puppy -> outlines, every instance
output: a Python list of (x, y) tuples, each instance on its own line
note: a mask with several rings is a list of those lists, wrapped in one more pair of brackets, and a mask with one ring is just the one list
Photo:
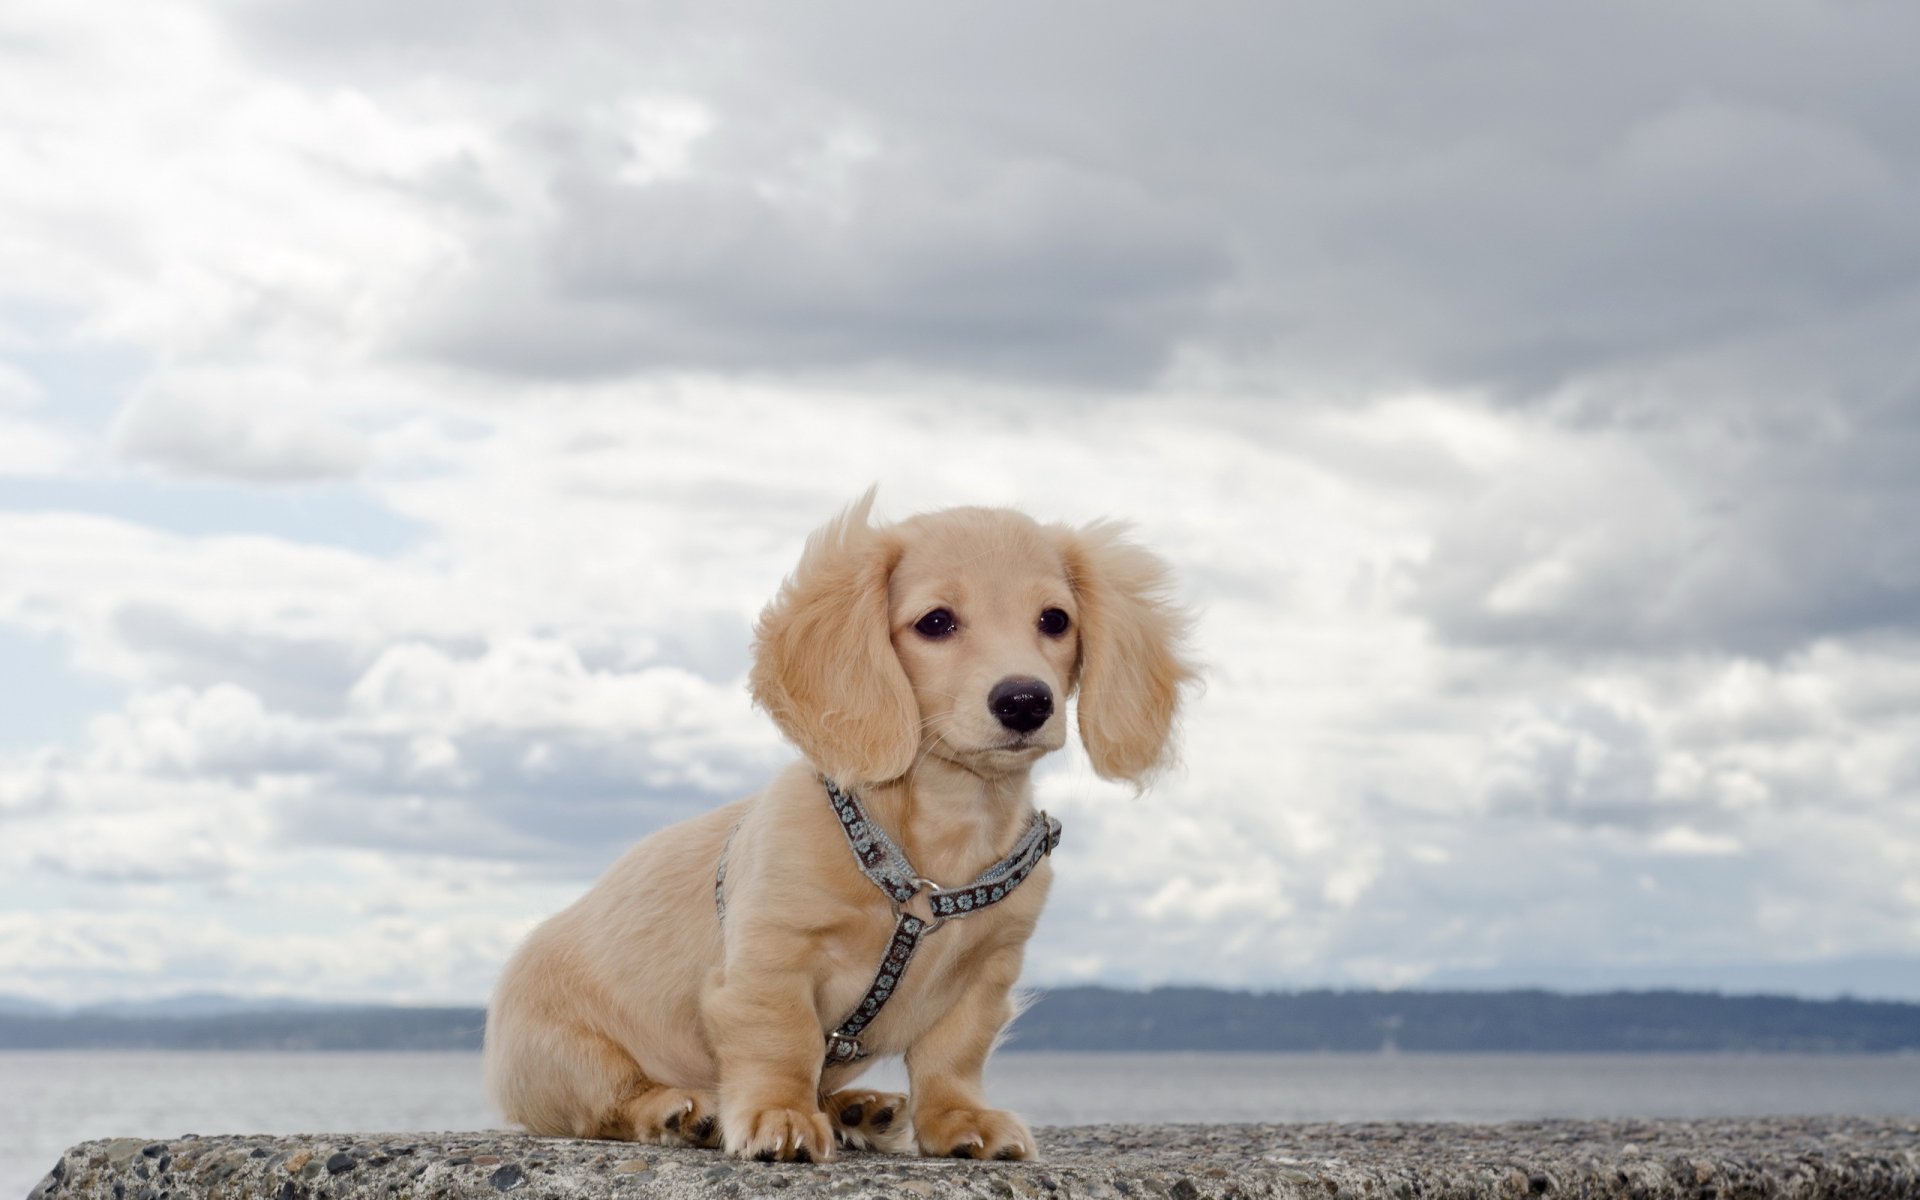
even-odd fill
[[(732, 1155), (769, 1160), (829, 1160), (839, 1144), (978, 1158), (1030, 1158), (1036, 1143), (1020, 1118), (988, 1106), (981, 1085), (984, 1063), (1014, 1011), (1010, 996), (1051, 879), (1047, 855), (1059, 833), (1032, 809), (1031, 768), (1066, 741), (1065, 701), (1077, 691), (1079, 733), (1096, 772), (1140, 784), (1167, 758), (1182, 685), (1193, 675), (1180, 656), (1184, 617), (1170, 602), (1165, 566), (1106, 522), (1075, 530), (999, 509), (957, 508), (878, 527), (869, 523), (872, 491), (809, 539), (800, 563), (757, 623), (751, 692), (804, 757), (754, 795), (650, 835), (623, 856), (584, 897), (536, 929), (510, 960), (489, 1010), (485, 1042), (486, 1085), (505, 1116), (538, 1134), (721, 1145)], [(851, 1089), (871, 1056), (905, 1055), (910, 1097)]]

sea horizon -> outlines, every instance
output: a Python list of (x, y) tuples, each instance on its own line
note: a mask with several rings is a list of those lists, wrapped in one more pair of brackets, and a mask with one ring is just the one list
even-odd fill
[[(1190, 986), (1134, 991), (1098, 986), (1034, 989), (1031, 1002), (1012, 1027), (1008, 1048), (1017, 1051), (1202, 1051), (1280, 1053), (1405, 1051), (1434, 1052), (1659, 1053), (1663, 1052), (1886, 1053), (1920, 1050), (1920, 1003), (1852, 999), (1822, 999), (1667, 990), (1561, 993), (1536, 988), (1499, 991), (1319, 990), (1262, 993)], [(64, 1048), (310, 1050), (470, 1050), (479, 1047), (487, 1015), (481, 1006), (339, 1004), (293, 999), (266, 1001), (203, 994), (64, 1010), (0, 1001), (0, 1049)]]

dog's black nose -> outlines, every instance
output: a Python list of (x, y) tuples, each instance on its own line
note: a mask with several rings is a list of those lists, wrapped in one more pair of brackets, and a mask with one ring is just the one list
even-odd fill
[(992, 689), (988, 698), (990, 709), (1003, 726), (1018, 733), (1028, 733), (1044, 724), (1053, 712), (1053, 698), (1048, 685), (1038, 679), (1016, 677), (1003, 680)]

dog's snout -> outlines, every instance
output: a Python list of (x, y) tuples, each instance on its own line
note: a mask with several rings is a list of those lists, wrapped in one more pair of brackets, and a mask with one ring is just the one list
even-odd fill
[(1022, 734), (1033, 731), (1045, 723), (1053, 712), (1053, 697), (1049, 686), (1038, 679), (1015, 677), (1003, 680), (994, 687), (988, 697), (989, 708), (1004, 727)]

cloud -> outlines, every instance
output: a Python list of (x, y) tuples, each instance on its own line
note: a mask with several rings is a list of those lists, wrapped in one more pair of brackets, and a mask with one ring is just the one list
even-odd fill
[[(249, 47), (279, 70), (354, 81), (371, 95), (418, 98), (406, 82), (421, 61), (452, 61), (482, 114), (508, 211), (467, 229), (471, 268), (449, 277), (424, 325), (428, 345), (465, 364), (561, 379), (597, 372), (772, 366), (849, 369), (885, 361), (974, 375), (1104, 384), (1193, 376), (1281, 390), (1426, 385), (1487, 388), (1522, 402), (1627, 366), (1662, 374), (1716, 348), (1819, 367), (1801, 336), (1810, 317), (1874, 346), (1856, 370), (1883, 387), (1898, 381), (1899, 314), (1910, 312), (1916, 260), (1916, 87), (1888, 46), (1917, 31), (1899, 10), (1674, 14), (1641, 4), (1552, 21), (1511, 1), (1438, 15), (1416, 4), (1267, 10), (1212, 3), (1176, 16), (1145, 4), (1071, 6), (1040, 16), (1008, 4), (910, 20), (833, 3), (798, 16), (775, 5), (691, 12), (578, 3), (430, 25), (359, 7), (292, 2), (248, 7), (234, 17)], [(530, 70), (565, 82), (547, 98), (504, 98), (495, 84)], [(645, 118), (663, 106), (700, 115), (693, 126)], [(1740, 383), (1765, 392), (1777, 376), (1749, 368)], [(624, 48), (617, 64), (596, 50), (607, 39)]]
[[(50, 337), (72, 345), (134, 351), (177, 372), (215, 412), (203, 412), (157, 381), (143, 402), (164, 409), (129, 422), (133, 446), (182, 467), (223, 470), (240, 462), (239, 475), (337, 472), (349, 456), (330, 432), (313, 448), (294, 444), (320, 426), (315, 413), (277, 408), (253, 386), (207, 401), (211, 363), (271, 363), (280, 395), (306, 371), (319, 378), (394, 321), (421, 270), (455, 249), (439, 229), (430, 195), (476, 153), (472, 130), (458, 120), (420, 123), (347, 90), (311, 92), (269, 79), (235, 57), (220, 11), (196, 5), (129, 13), (104, 4), (57, 5), (35, 1), (10, 9), (7, 25), (15, 40), (0, 96), (15, 133), (0, 148), (0, 300), (9, 310), (59, 315)], [(221, 437), (239, 442), (222, 457)]]
[[(378, 635), (349, 614), (377, 575), (376, 560), (352, 552), (258, 536), (197, 538), (166, 534), (126, 521), (73, 512), (0, 512), (0, 557), (6, 581), (0, 585), (0, 618), (34, 631), (69, 638), (77, 666), (142, 685), (184, 682), (198, 687), (236, 679), (278, 704), (316, 703), (315, 692), (350, 681), (353, 662)], [(406, 593), (402, 577), (388, 579)]]
[(42, 391), (29, 376), (4, 362), (0, 362), (0, 411), (10, 410), (17, 411), (33, 407), (43, 402), (44, 398)]
[(495, 266), (447, 281), (450, 303), (420, 336), (429, 347), (457, 361), (525, 374), (560, 376), (645, 370), (918, 366), (969, 376), (1009, 375), (1069, 382), (1137, 381), (1157, 374), (1224, 274), (1224, 255), (1194, 223), (1166, 209), (1137, 184), (1052, 163), (948, 162), (907, 149), (834, 143), (830, 134), (823, 145), (793, 148), (794, 157), (843, 157), (840, 178), (770, 181), (713, 174), (628, 184), (623, 166), (569, 162), (553, 169), (553, 211), (525, 249), (504, 248)]
[[(113, 684), (0, 757), (0, 986), (91, 994), (171, 982), (478, 998), (514, 935), (570, 898), (630, 838), (753, 788), (787, 753), (741, 689), (752, 622), (811, 528), (876, 480), (885, 511), (999, 502), (1071, 522), (1122, 515), (1173, 561), (1210, 683), (1184, 721), (1184, 767), (1139, 800), (1099, 783), (1076, 757), (1048, 769), (1041, 792), (1069, 828), (1034, 967), (1048, 980), (1409, 983), (1542, 960), (1540, 946), (1582, 945), (1596, 974), (1642, 981), (1695, 965), (1912, 958), (1920, 941), (1912, 797), (1920, 782), (1920, 533), (1912, 331), (1920, 320), (1920, 83), (1907, 62), (1919, 18), (1902, 6), (1689, 11), (1639, 4), (1555, 14), (1508, 0), (1439, 12), (1426, 5), (972, 7), (946, 12), (764, 5), (223, 3), (129, 9), (32, 2), (8, 9), (0, 106), (0, 314), (0, 621), (44, 651), (11, 667), (21, 696), (59, 695), (62, 670)], [(92, 355), (140, 367), (76, 383)]]
[(62, 475), (80, 456), (80, 451), (74, 440), (40, 422), (0, 413), (0, 478), (43, 477)]
[(1908, 753), (1901, 748), (1911, 723), (1899, 710), (1920, 694), (1915, 641), (1881, 639), (1859, 643), (1827, 642), (1777, 663), (1697, 657), (1644, 666), (1622, 662), (1543, 689), (1537, 683), (1515, 689), (1508, 707), (1513, 716), (1489, 738), (1482, 794), (1494, 808), (1523, 799), (1527, 809), (1600, 824), (1636, 826), (1679, 820), (1721, 821), (1769, 810), (1893, 808), (1909, 782)]
[(1606, 427), (1570, 430), (1537, 423), (1500, 474), (1440, 524), (1432, 553), (1418, 574), (1419, 604), (1447, 637), (1469, 643), (1528, 647), (1567, 653), (1719, 651), (1772, 657), (1800, 649), (1824, 637), (1913, 629), (1920, 610), (1920, 533), (1900, 515), (1920, 501), (1920, 488), (1908, 467), (1920, 457), (1920, 422), (1911, 403), (1850, 412), (1815, 405), (1800, 413), (1718, 414), (1665, 428)]
[[(129, 696), (67, 744), (0, 763), (9, 868), (48, 897), (164, 895), (232, 931), (294, 859), (414, 927), (455, 920), (466, 900), (397, 889), (411, 862), (491, 880), (484, 927), (500, 943), (577, 892), (629, 840), (751, 790), (789, 754), (741, 686), (750, 619), (789, 568), (803, 534), (849, 497), (831, 463), (880, 464), (888, 512), (962, 499), (1016, 499), (1045, 516), (1137, 515), (1142, 540), (1172, 557), (1185, 596), (1203, 606), (1196, 647), (1210, 682), (1184, 720), (1183, 767), (1139, 800), (1094, 779), (1077, 750), (1041, 779), (1042, 801), (1068, 823), (1058, 886), (1033, 956), (1037, 980), (1398, 983), (1537, 955), (1573, 936), (1622, 971), (1674, 960), (1763, 961), (1780, 944), (1804, 955), (1907, 952), (1920, 901), (1899, 891), (1920, 739), (1916, 642), (1899, 632), (1839, 632), (1777, 657), (1601, 650), (1539, 655), (1449, 636), (1425, 608), (1435, 531), (1536, 457), (1543, 482), (1490, 511), (1555, 522), (1547, 476), (1582, 462), (1654, 511), (1687, 490), (1616, 431), (1573, 431), (1496, 406), (1437, 395), (1336, 412), (1223, 405), (1085, 404), (1043, 414), (1010, 399), (978, 407), (964, 451), (921, 406), (810, 398), (715, 383), (682, 406), (599, 384), (536, 419), (513, 410), (378, 438), (380, 498), (432, 534), (417, 550), (382, 558), (263, 537), (181, 537), (101, 518), (13, 514), (1, 527), (4, 619), (68, 639), (77, 657), (125, 682)], [(279, 971), (259, 941), (239, 934), (208, 971)], [(314, 937), (313, 955), (340, 955), (363, 942), (344, 928)], [(300, 925), (316, 902), (293, 891), (274, 918)], [(446, 967), (472, 997), (484, 990), (483, 970)], [(406, 942), (376, 951), (399, 973)], [(65, 987), (102, 989), (74, 968)]]
[[(91, 720), (83, 745), (0, 764), (0, 811), (31, 817), (41, 830), (89, 828), (113, 810), (112, 837), (25, 839), (13, 851), (21, 862), (94, 878), (171, 878), (223, 874), (273, 844), (367, 848), (389, 854), (426, 853), (589, 873), (604, 864), (605, 848), (752, 790), (789, 757), (768, 726), (748, 705), (743, 678), (714, 683), (672, 666), (595, 671), (566, 643), (522, 637), (464, 656), (418, 642), (389, 647), (320, 712), (271, 707), (260, 696), (232, 682), (137, 692), (121, 710)], [(163, 816), (138, 815), (134, 798), (156, 793), (170, 797)], [(167, 845), (160, 867), (140, 846)]]
[[(491, 920), (442, 911), (432, 923), (358, 914), (341, 928), (309, 932), (247, 930), (196, 921), (192, 907), (145, 912), (66, 912), (42, 920), (0, 912), (0, 987), (13, 994), (54, 994), (76, 1002), (121, 997), (127, 978), (166, 978), (176, 983), (169, 992), (208, 990), (266, 996), (309, 997), (317, 980), (326, 980), (329, 993), (337, 999), (376, 1002), (468, 1002), (513, 944)], [(279, 909), (287, 896), (255, 899)]]
[(44, 403), (44, 394), (32, 377), (0, 360), (0, 479), (11, 477), (41, 477), (61, 474), (80, 458), (81, 452), (74, 439), (55, 428), (23, 414)]
[(1520, 808), (1546, 812), (1566, 819), (1603, 824), (1636, 824), (1658, 819), (1661, 807), (1647, 717), (1592, 701), (1541, 719), (1519, 722), (1502, 731), (1485, 786), (1489, 803), (1496, 811)]
[(188, 371), (169, 371), (148, 382), (117, 413), (109, 436), (115, 449), (130, 460), (186, 475), (264, 482), (299, 483), (354, 475), (366, 465), (369, 451), (365, 439), (343, 421), (328, 414), (335, 397), (300, 374), (281, 371)]

